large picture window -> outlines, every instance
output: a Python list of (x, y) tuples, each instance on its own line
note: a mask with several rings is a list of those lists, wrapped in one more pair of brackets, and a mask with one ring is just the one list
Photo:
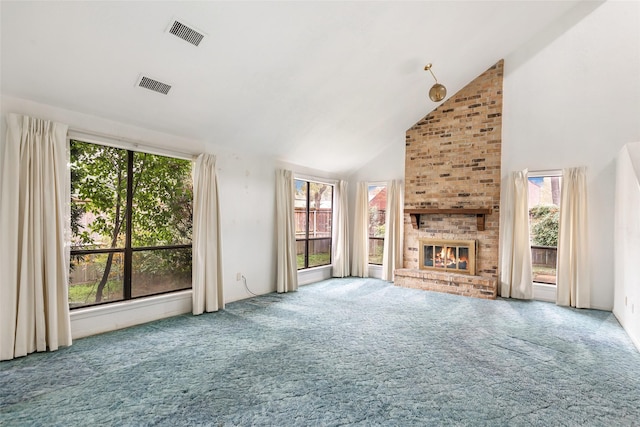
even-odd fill
[(69, 289), (69, 303), (71, 308), (107, 303), (191, 288), (192, 195), (191, 161), (72, 140), (70, 144), (71, 178), (71, 259)]
[(313, 267), (331, 264), (332, 230), (333, 186), (329, 184), (295, 179), (295, 216), (296, 232), (297, 264), (298, 270)]

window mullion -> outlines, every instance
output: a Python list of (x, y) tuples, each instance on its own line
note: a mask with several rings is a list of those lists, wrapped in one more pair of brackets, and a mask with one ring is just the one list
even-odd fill
[(309, 239), (310, 217), (310, 182), (306, 182), (307, 190), (306, 194), (307, 198), (306, 203), (306, 216), (305, 245), (305, 268), (309, 268)]
[(126, 223), (125, 247), (124, 256), (124, 284), (123, 282), (124, 299), (129, 301), (132, 297), (132, 221), (133, 199), (133, 174), (134, 152), (129, 150), (127, 153), (128, 157), (127, 164), (127, 177), (126, 210), (126, 215), (125, 219)]

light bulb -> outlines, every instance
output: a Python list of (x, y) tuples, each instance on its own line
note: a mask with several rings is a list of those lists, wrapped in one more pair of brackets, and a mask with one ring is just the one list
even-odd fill
[(446, 94), (446, 89), (442, 84), (438, 83), (435, 83), (431, 88), (429, 92), (429, 97), (432, 101), (436, 102), (440, 102), (441, 101), (445, 98)]

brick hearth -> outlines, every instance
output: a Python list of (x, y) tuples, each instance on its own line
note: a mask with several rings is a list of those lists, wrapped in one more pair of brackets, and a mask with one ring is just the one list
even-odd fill
[(452, 273), (442, 273), (430, 271), (411, 269), (396, 269), (394, 285), (410, 288), (443, 292), (466, 296), (489, 299), (496, 299), (496, 280), (484, 277)]

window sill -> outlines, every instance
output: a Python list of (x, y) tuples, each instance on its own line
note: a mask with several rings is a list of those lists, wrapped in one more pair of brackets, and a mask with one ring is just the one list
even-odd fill
[(534, 282), (533, 285), (533, 299), (536, 300), (549, 302), (556, 303), (556, 286), (552, 285)]
[(332, 265), (324, 265), (326, 266), (313, 267), (298, 271), (298, 285), (304, 285), (331, 278), (332, 276)]
[(379, 279), (382, 279), (382, 265), (376, 264), (368, 264), (368, 277)]
[(187, 290), (178, 292), (121, 302), (71, 310), (70, 315), (71, 322), (72, 338), (75, 339), (120, 329), (160, 319), (191, 312), (192, 306), (192, 290)]

